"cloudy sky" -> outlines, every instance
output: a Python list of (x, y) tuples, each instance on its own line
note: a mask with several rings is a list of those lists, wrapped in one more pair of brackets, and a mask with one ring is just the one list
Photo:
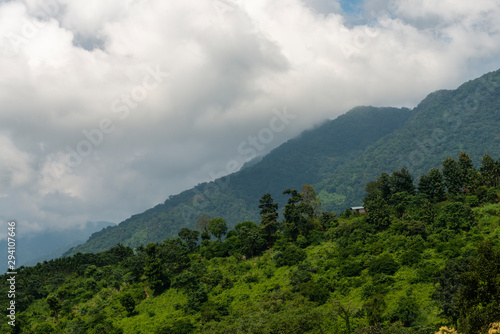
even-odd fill
[(78, 227), (86, 221), (104, 220), (117, 222), (162, 202), (169, 196), (236, 169), (254, 153), (265, 153), (291, 137), (327, 118), (333, 118), (357, 105), (413, 107), (430, 92), (443, 88), (456, 88), (459, 84), (500, 67), (500, 6), (498, 0), (393, 0), (354, 1), (316, 0), (192, 0), (176, 1), (154, 0), (0, 0), (0, 220), (14, 219), (28, 231)]

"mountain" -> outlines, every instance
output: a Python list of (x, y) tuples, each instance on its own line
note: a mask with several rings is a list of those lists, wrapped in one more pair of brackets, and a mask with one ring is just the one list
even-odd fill
[[(460, 185), (443, 190), (439, 199), (423, 188), (416, 193), (412, 182), (401, 182), (401, 171), (394, 171), (387, 181), (391, 184), (387, 192), (383, 182), (371, 188), (365, 199), (369, 212), (365, 214), (346, 212), (335, 218), (327, 212), (314, 213), (315, 201), (301, 200), (299, 205), (287, 207), (287, 218), (281, 230), (264, 232), (256, 224), (249, 222), (238, 224), (223, 241), (204, 238), (199, 245), (199, 234), (187, 233), (136, 249), (118, 245), (105, 252), (78, 254), (19, 269), (17, 273), (0, 275), (0, 304), (8, 306), (1, 309), (0, 314), (5, 320), (0, 325), (0, 333), (105, 333), (109, 334), (164, 333), (283, 333), (292, 334), (315, 333), (385, 333), (390, 334), (499, 333), (500, 319), (500, 160), (484, 159), (485, 163), (474, 167), (464, 153), (459, 155), (458, 173), (446, 175), (447, 184)], [(442, 179), (433, 185), (445, 186)]]
[(151, 209), (131, 217), (118, 225), (93, 234), (85, 244), (70, 249), (65, 255), (70, 255), (79, 252), (94, 252), (106, 250), (119, 243), (133, 247), (151, 242), (158, 242), (167, 237), (174, 237), (182, 227), (193, 228), (199, 216), (223, 217), (231, 227), (240, 222), (248, 220), (258, 222), (258, 198), (269, 192), (282, 208), (286, 202), (286, 197), (281, 193), (288, 188), (300, 189), (303, 184), (313, 185), (322, 201), (323, 209), (340, 212), (353, 205), (361, 204), (366, 183), (376, 178), (383, 172), (391, 172), (404, 166), (411, 170), (413, 177), (418, 177), (434, 167), (439, 167), (445, 158), (457, 156), (460, 151), (467, 151), (477, 166), (483, 154), (487, 152), (495, 158), (500, 156), (500, 116), (500, 69), (463, 84), (455, 90), (441, 90), (430, 94), (414, 109), (396, 108), (357, 107), (333, 120), (327, 121), (315, 128), (307, 131), (283, 144), (258, 161), (235, 173), (208, 183), (204, 183), (170, 198)]
[[(34, 235), (18, 234), (20, 235), (16, 241), (19, 246), (16, 250), (16, 254), (17, 266), (31, 266), (41, 262), (61, 257), (65, 251), (84, 242), (86, 238), (96, 231), (98, 231), (106, 227), (114, 224), (110, 222), (98, 221), (100, 222), (87, 222), (83, 228), (63, 230), (59, 231), (49, 231)], [(6, 240), (0, 240), (0, 249), (7, 249), (7, 244)], [(4, 273), (7, 269), (7, 262), (0, 267), (0, 272)]]

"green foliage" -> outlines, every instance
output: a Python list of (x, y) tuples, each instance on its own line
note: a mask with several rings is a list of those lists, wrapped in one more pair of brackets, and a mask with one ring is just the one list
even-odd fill
[(371, 260), (368, 266), (368, 270), (371, 275), (380, 274), (392, 275), (398, 270), (399, 266), (398, 264), (394, 259), (392, 255), (387, 253), (384, 253)]
[(294, 244), (288, 244), (283, 251), (279, 251), (273, 255), (273, 259), (277, 267), (286, 266), (292, 266), (297, 264), (305, 260), (307, 256), (306, 252)]
[(129, 314), (131, 314), (133, 313), (136, 306), (136, 303), (134, 299), (130, 293), (126, 293), (122, 295), (121, 294), (119, 300), (121, 305), (122, 305)]
[(454, 231), (463, 230), (468, 231), (475, 225), (476, 219), (475, 215), (471, 208), (459, 202), (453, 202), (449, 203), (442, 207), (441, 211), (435, 223), (437, 227), (443, 228), (447, 228)]
[[(195, 241), (199, 232), (187, 229), (179, 229), (179, 237), (133, 249), (120, 245), (109, 251), (97, 254), (81, 254), (19, 269), (16, 293), (16, 317), (23, 328), (18, 332), (91, 333), (398, 333), (404, 334), (433, 333), (443, 324), (453, 325), (465, 333), (478, 333), (500, 317), (500, 203), (487, 203), (487, 194), (499, 191), (482, 183), (469, 193), (458, 193), (440, 201), (420, 193), (412, 194), (390, 185), (391, 173), (367, 185), (367, 215), (345, 214), (338, 218), (332, 213), (315, 211), (313, 187), (304, 187), (302, 194), (291, 190), (287, 215), (297, 227), (296, 239), (285, 226), (271, 234), (271, 244), (266, 230), (247, 219), (236, 225), (225, 240), (204, 240), (200, 248)], [(0, 283), (0, 303), (8, 303), (8, 277), (4, 275)], [(461, 164), (468, 170), (474, 169), (463, 154)], [(10, 332), (10, 325), (0, 324), (0, 332)], [(301, 223), (310, 227), (308, 231), (300, 230)], [(410, 174), (400, 170), (403, 180)], [(264, 203), (272, 204), (268, 196)]]
[(405, 327), (410, 327), (417, 319), (420, 313), (420, 308), (416, 299), (416, 298), (411, 295), (402, 296), (398, 301), (396, 308), (393, 314), (393, 319), (400, 321)]
[(225, 220), (221, 218), (213, 218), (215, 219), (211, 219), (207, 227), (209, 232), (217, 238), (218, 238), (219, 242), (221, 242), (222, 238), (226, 233), (228, 229), (227, 224)]

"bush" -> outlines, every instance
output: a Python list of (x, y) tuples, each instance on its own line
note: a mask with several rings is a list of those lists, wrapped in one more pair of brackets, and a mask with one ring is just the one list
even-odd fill
[(179, 319), (181, 320), (176, 320), (172, 325), (168, 325), (164, 326), (159, 329), (156, 330), (155, 334), (188, 334), (192, 333), (196, 329), (194, 325), (187, 319)]
[(297, 264), (305, 260), (307, 256), (305, 251), (293, 244), (289, 244), (282, 252), (278, 252), (273, 256), (273, 260), (278, 267), (285, 266), (292, 266)]
[(410, 327), (414, 321), (418, 318), (420, 310), (419, 311), (419, 306), (416, 300), (413, 296), (404, 296), (399, 299), (393, 315), (393, 321), (398, 320), (402, 322), (404, 327)]
[(462, 203), (458, 202), (454, 202), (452, 203), (446, 204), (443, 208), (436, 221), (436, 226), (439, 228), (447, 228), (455, 231), (459, 230), (463, 230), (468, 231), (475, 224), (476, 220), (474, 212), (467, 206)]
[(299, 289), (299, 293), (305, 297), (307, 297), (310, 301), (318, 303), (319, 305), (323, 305), (328, 299), (330, 294), (326, 287), (320, 284), (315, 282), (309, 281), (301, 284)]
[(393, 275), (399, 268), (398, 263), (393, 259), (392, 255), (386, 253), (379, 256), (372, 261), (370, 263), (368, 267), (369, 273), (372, 275), (376, 274), (380, 274)]

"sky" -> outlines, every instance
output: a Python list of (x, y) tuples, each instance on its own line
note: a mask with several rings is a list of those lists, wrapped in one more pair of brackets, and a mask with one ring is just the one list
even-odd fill
[(438, 89), (454, 89), (462, 83), (500, 67), (500, 8), (498, 0), (375, 0), (371, 1), (299, 0), (192, 0), (176, 1), (154, 0), (0, 0), (0, 220), (15, 219), (24, 233), (77, 228), (89, 221), (108, 221), (117, 223), (195, 185), (235, 171), (255, 155), (265, 154), (288, 139), (324, 120), (333, 118), (358, 105), (413, 107), (428, 94)]

